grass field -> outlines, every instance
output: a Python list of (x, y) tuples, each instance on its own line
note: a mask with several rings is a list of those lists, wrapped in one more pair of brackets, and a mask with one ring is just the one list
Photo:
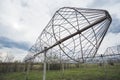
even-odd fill
[[(112, 66), (101, 66), (103, 67), (97, 66), (92, 66), (86, 67), (88, 66), (77, 68), (64, 70), (64, 74), (62, 71), (63, 70), (59, 71), (58, 70), (54, 71), (53, 70), (51, 71), (47, 71), (47, 79), (45, 80), (120, 80), (120, 65), (116, 65)], [(0, 76), (0, 80), (25, 80), (25, 73), (23, 72), (13, 72), (15, 73), (11, 73), (1, 74)], [(28, 80), (42, 80), (42, 71), (37, 71), (33, 70), (35, 71), (30, 71), (29, 75)]]

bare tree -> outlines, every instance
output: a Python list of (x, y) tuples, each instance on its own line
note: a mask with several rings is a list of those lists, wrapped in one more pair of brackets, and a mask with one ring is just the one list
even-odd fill
[(6, 53), (8, 54), (5, 56), (5, 58), (4, 62), (13, 62), (14, 58), (15, 57), (11, 54)]

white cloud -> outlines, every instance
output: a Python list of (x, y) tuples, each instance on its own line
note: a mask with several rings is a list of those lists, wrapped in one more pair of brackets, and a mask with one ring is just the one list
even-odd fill
[(62, 7), (77, 7), (82, 8), (85, 7), (83, 8), (87, 7), (87, 5), (92, 3), (94, 1), (92, 0), (74, 0), (76, 1), (72, 0), (54, 0), (48, 1), (50, 0), (44, 0), (45, 6), (47, 6), (48, 11), (48, 15), (52, 16), (56, 10), (57, 10)]
[(7, 53), (4, 52), (0, 52), (0, 58), (5, 58), (5, 57)]
[(4, 25), (6, 25), (14, 31), (14, 34), (10, 35), (8, 34), (10, 33), (6, 34), (6, 36), (11, 37), (16, 40), (20, 40), (34, 42), (35, 40), (41, 32), (48, 22), (50, 18), (49, 17), (46, 13), (45, 9), (46, 7), (42, 5), (39, 5), (39, 2), (32, 1), (27, 8), (21, 5), (20, 2), (22, 0), (19, 0), (12, 2), (10, 0), (9, 0), (2, 1), (1, 5), (2, 9), (0, 13), (0, 22)]
[(11, 35), (9, 32), (4, 35), (3, 33), (3, 35), (18, 41), (28, 41), (32, 43), (33, 45), (33, 41), (34, 43), (36, 39), (40, 34), (49, 21), (51, 17), (52, 17), (56, 10), (57, 10), (61, 7), (67, 6), (82, 7), (86, 7), (90, 2), (91, 4), (92, 0), (91, 1), (83, 0), (75, 0), (77, 1), (69, 0), (59, 0), (61, 1), (55, 0), (50, 1), (48, 0), (43, 0), (45, 1), (39, 0), (24, 0), (26, 1), (22, 0), (3, 0), (5, 1), (0, 1), (1, 2), (0, 5), (0, 21), (3, 25), (8, 26), (8, 30), (10, 28)]
[(0, 55), (3, 59), (4, 60), (8, 53), (8, 55), (10, 55), (14, 56), (14, 60), (19, 60), (20, 61), (24, 59), (25, 58), (23, 57), (27, 55), (27, 51), (21, 50), (23, 49), (14, 48), (10, 49), (12, 48), (4, 48), (0, 49), (0, 51), (1, 54)]
[(120, 1), (118, 0), (108, 0), (110, 1), (106, 0), (102, 0), (98, 1), (99, 0), (94, 0), (92, 4), (88, 4), (90, 5), (87, 7), (99, 9), (104, 9), (108, 11), (109, 11), (109, 12), (112, 16), (114, 19), (114, 15), (118, 17), (120, 20), (120, 13), (119, 15), (120, 11), (119, 9), (120, 5)]

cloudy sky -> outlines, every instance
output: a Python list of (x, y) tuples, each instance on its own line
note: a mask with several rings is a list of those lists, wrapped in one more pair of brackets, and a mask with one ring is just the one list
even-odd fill
[(104, 52), (106, 48), (111, 46), (120, 45), (120, 0), (0, 0), (0, 55), (5, 56), (6, 54), (7, 53), (15, 56), (15, 58), (19, 60), (23, 58), (27, 53), (27, 51), (32, 45), (40, 34), (41, 32), (47, 24), (54, 13), (57, 10), (62, 7), (71, 7), (86, 8), (90, 8), (103, 9), (108, 10), (110, 14), (112, 17), (113, 21), (106, 36), (105, 37), (98, 52), (99, 53), (104, 53)]

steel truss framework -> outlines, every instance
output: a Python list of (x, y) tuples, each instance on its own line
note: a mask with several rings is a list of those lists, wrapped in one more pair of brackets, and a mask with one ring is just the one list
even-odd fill
[(105, 52), (104, 55), (107, 56), (107, 59), (115, 61), (120, 62), (120, 45), (118, 45), (116, 46), (108, 47)]
[[(83, 62), (85, 61), (87, 57), (94, 57), (97, 52), (98, 49), (109, 27), (112, 20), (109, 14), (106, 10), (92, 9), (79, 8), (71, 7), (64, 7), (62, 8), (61, 8), (57, 11), (55, 13), (52, 18), (44, 29), (41, 34), (38, 38), (35, 43), (30, 49), (28, 54), (25, 58), (25, 61), (27, 61), (35, 59), (40, 59), (41, 62), (43, 59), (43, 54), (40, 54), (46, 52), (47, 50), (47, 59), (49, 62), (51, 58), (53, 58), (59, 60), (66, 60), (68, 59), (79, 62)], [(43, 48), (46, 47), (48, 48)]]

